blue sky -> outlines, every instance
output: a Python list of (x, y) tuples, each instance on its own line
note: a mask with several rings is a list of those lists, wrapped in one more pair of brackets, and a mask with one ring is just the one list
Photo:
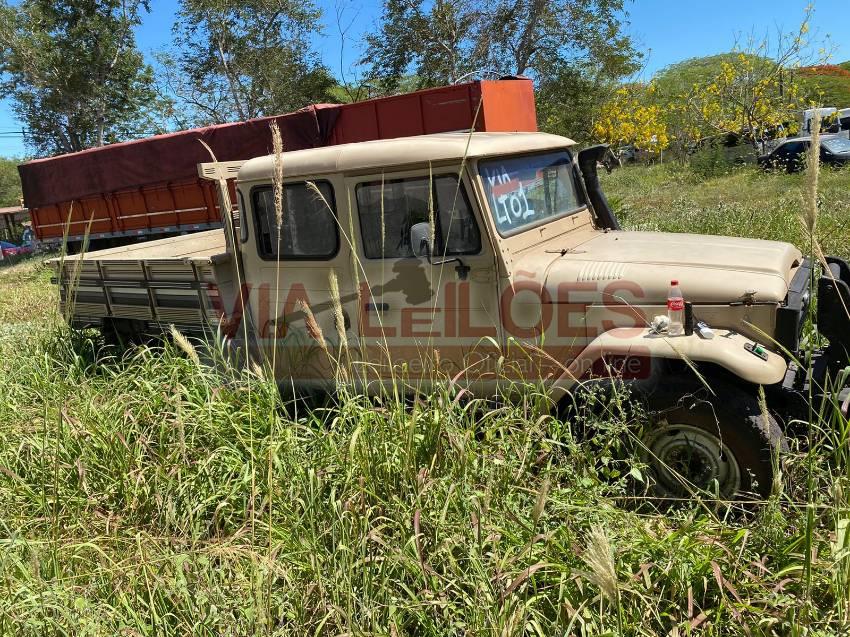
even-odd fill
[[(642, 74), (647, 78), (663, 67), (684, 59), (712, 54), (729, 50), (735, 42), (752, 34), (760, 38), (775, 33), (777, 29), (787, 31), (796, 28), (803, 16), (806, 0), (716, 0), (712, 1), (674, 0), (634, 0), (628, 3), (628, 31), (646, 56), (646, 65)], [(351, 73), (363, 36), (375, 27), (382, 3), (375, 1), (357, 2), (353, 0), (316, 0), (324, 14), (325, 34), (316, 38), (315, 45), (327, 65), (339, 76), (340, 68), (347, 74)], [(815, 37), (821, 40), (829, 36), (834, 52), (833, 61), (850, 60), (850, 13), (847, 0), (816, 0), (812, 28)], [(154, 51), (169, 46), (177, 0), (151, 0), (151, 12), (137, 32), (137, 43), (149, 58)], [(20, 136), (1, 134), (9, 131), (20, 131), (21, 125), (15, 118), (7, 101), (0, 101), (0, 156), (21, 156), (24, 150)], [(345, 41), (340, 37), (337, 22), (338, 10), (342, 16), (341, 23), (347, 30)]]

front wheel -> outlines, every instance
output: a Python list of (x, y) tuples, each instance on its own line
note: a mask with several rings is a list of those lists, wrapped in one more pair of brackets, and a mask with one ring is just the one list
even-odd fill
[(771, 492), (778, 452), (786, 447), (785, 439), (775, 420), (768, 414), (763, 414), (757, 399), (750, 394), (726, 383), (709, 380), (708, 384), (712, 391), (701, 385), (670, 379), (645, 398), (649, 418), (641, 437), (640, 456), (649, 468), (655, 495), (667, 498), (685, 498), (697, 491), (717, 493), (721, 499), (730, 500), (751, 492), (766, 498)]

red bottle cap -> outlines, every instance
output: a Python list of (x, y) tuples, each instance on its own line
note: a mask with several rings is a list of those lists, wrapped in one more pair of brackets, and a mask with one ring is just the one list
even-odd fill
[(672, 280), (671, 283), (672, 286), (678, 286), (679, 282), (678, 280)]

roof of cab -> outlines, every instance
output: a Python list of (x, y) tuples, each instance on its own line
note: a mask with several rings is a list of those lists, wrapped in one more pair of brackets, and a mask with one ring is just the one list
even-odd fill
[[(285, 178), (344, 172), (360, 171), (375, 168), (387, 168), (399, 166), (482, 157), (515, 153), (541, 151), (575, 145), (572, 139), (546, 133), (528, 132), (489, 133), (485, 132), (456, 132), (360, 142), (288, 152), (284, 154), (283, 166)], [(274, 158), (270, 155), (249, 160), (240, 168), (238, 179), (245, 182), (271, 179)]]

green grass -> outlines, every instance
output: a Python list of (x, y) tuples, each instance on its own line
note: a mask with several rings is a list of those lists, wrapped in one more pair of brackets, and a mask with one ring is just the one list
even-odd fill
[[(724, 506), (698, 501), (665, 513), (631, 499), (642, 487), (629, 424), (618, 418), (594, 419), (598, 434), (580, 445), (571, 434), (578, 421), (562, 423), (546, 415), (536, 387), (528, 386), (518, 402), (502, 407), (458, 401), (447, 386), (410, 406), (389, 399), (378, 405), (343, 393), (336, 408), (308, 412), (283, 404), (275, 386), (260, 374), (194, 360), (170, 344), (118, 354), (102, 348), (94, 335), (73, 334), (49, 324), (55, 315), (49, 276), (35, 261), (0, 273), (4, 330), (26, 328), (27, 339), (0, 339), (0, 635), (838, 635), (850, 628), (850, 540), (844, 532), (850, 519), (850, 427), (832, 414), (814, 420), (806, 449), (795, 443), (783, 460), (783, 479), (772, 497), (742, 518)], [(668, 166), (625, 169), (604, 179), (627, 225), (796, 239), (799, 178), (744, 171), (698, 184), (684, 169)], [(824, 177), (822, 225), (837, 224), (849, 205), (838, 175)]]
[[(805, 176), (801, 174), (765, 173), (753, 166), (736, 167), (727, 174), (708, 179), (699, 179), (686, 167), (674, 161), (662, 165), (644, 166), (629, 166), (602, 177), (603, 188), (624, 225), (632, 229), (674, 231), (751, 237), (792, 242), (805, 251), (808, 240), (799, 219), (803, 206), (802, 190)], [(850, 168), (841, 170), (823, 169), (820, 177), (818, 238), (825, 253), (850, 258), (850, 231), (847, 224), (850, 219)]]
[[(850, 75), (835, 75), (813, 72), (800, 73), (797, 78), (805, 95), (817, 103), (826, 106), (832, 106), (840, 109), (850, 107)], [(837, 65), (846, 71), (843, 65)]]
[(4, 328), (21, 330), (28, 326), (34, 327), (37, 331), (43, 328), (45, 324), (52, 324), (57, 318), (56, 290), (50, 286), (50, 270), (43, 266), (43, 259), (35, 257), (13, 264), (3, 263), (0, 267), (0, 339), (2, 339)]

